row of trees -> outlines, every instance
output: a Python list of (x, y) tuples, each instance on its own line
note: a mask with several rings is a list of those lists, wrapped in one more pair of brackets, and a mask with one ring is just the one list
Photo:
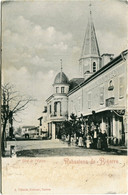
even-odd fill
[(64, 135), (69, 136), (69, 143), (71, 140), (71, 135), (72, 137), (75, 133), (78, 137), (82, 132), (83, 134), (82, 130), (83, 120), (79, 119), (78, 121), (77, 116), (77, 114), (76, 116), (73, 112), (70, 116), (70, 120), (68, 121), (64, 121), (62, 124), (61, 129), (61, 133), (62, 137)]
[(1, 105), (1, 123), (2, 123), (1, 127), (2, 132), (1, 133), (1, 142), (2, 154), (4, 157), (5, 148), (5, 144), (4, 144), (6, 137), (6, 128), (8, 123), (10, 127), (9, 129), (11, 138), (12, 138), (13, 134), (13, 123), (14, 119), (16, 122), (16, 118), (20, 112), (25, 110), (27, 107), (28, 103), (29, 103), (35, 100), (34, 99), (30, 97), (27, 97), (23, 95), (19, 94), (19, 92), (14, 89), (16, 88), (12, 85), (8, 83), (3, 86), (2, 87), (1, 94), (2, 98)]

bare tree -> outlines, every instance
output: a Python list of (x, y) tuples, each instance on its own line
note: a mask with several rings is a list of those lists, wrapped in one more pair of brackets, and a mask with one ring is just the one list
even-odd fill
[(2, 87), (2, 96), (1, 109), (1, 113), (2, 131), (2, 141), (1, 139), (2, 147), (2, 155), (4, 155), (5, 150), (5, 146), (4, 142), (6, 138), (6, 127), (8, 122), (10, 125), (10, 136), (12, 139), (13, 133), (13, 119), (14, 121), (17, 114), (18, 113), (26, 109), (28, 104), (29, 103), (33, 101), (34, 101), (34, 99), (30, 97), (26, 97), (22, 95), (19, 94), (19, 92), (14, 90), (14, 86), (8, 83), (3, 86)]

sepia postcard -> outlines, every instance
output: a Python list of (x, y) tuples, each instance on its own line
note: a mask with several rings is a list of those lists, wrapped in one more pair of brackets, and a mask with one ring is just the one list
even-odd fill
[(32, 194), (36, 195), (45, 194), (128, 194), (128, 177), (127, 172), (128, 160), (127, 155), (128, 133), (128, 65), (127, 61), (128, 55), (128, 0), (42, 0), (38, 1), (34, 0), (3, 0), (1, 3), (1, 120), (1, 137), (0, 186), (2, 195), (22, 195)]

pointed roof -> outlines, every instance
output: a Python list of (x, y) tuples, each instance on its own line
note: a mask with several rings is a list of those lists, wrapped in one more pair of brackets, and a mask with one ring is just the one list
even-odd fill
[(62, 59), (60, 59), (61, 65), (61, 71), (57, 74), (54, 80), (54, 84), (52, 85), (59, 84), (69, 84), (69, 80), (65, 73), (62, 71), (63, 70), (62, 63)]
[(92, 56), (98, 56), (99, 58), (100, 54), (98, 44), (96, 36), (94, 24), (93, 24), (91, 11), (90, 10), (90, 14), (87, 27), (86, 31), (83, 45), (82, 49), (81, 58), (83, 58), (87, 56), (87, 55)]
[(54, 85), (57, 84), (69, 84), (69, 80), (67, 76), (66, 76), (64, 72), (60, 71), (62, 72), (59, 72), (56, 76), (54, 80)]

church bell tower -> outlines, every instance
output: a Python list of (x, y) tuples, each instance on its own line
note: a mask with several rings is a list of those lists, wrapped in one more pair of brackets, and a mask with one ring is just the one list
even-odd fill
[(89, 15), (88, 24), (87, 26), (85, 35), (82, 49), (81, 56), (79, 60), (79, 69), (81, 77), (85, 78), (86, 79), (98, 70), (100, 69), (101, 65), (101, 59), (100, 55), (99, 48), (96, 36), (95, 29), (92, 18), (91, 5), (90, 3), (90, 11)]

